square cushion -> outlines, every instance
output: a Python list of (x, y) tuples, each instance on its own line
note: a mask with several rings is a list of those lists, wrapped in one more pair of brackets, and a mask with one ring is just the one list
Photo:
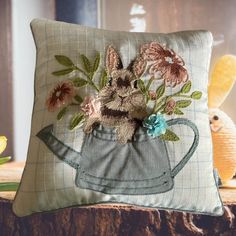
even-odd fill
[(138, 33), (109, 31), (42, 19), (34, 19), (31, 24), (37, 50), (37, 57), (35, 73), (35, 93), (31, 133), (27, 160), (21, 183), (13, 204), (13, 209), (16, 215), (23, 216), (36, 212), (48, 211), (71, 206), (78, 206), (102, 203), (126, 204), (214, 215), (220, 215), (224, 212), (214, 177), (212, 159), (212, 146), (208, 115), (207, 97), (208, 72), (212, 43), (212, 34), (206, 31), (189, 31), (166, 34), (156, 33)]

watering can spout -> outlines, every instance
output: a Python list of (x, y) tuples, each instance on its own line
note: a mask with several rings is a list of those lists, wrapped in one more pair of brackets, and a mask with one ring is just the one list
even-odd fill
[(53, 125), (48, 125), (50, 126), (47, 126), (38, 132), (36, 136), (45, 143), (48, 148), (61, 160), (65, 162), (71, 166), (76, 169), (79, 167), (79, 163), (81, 158), (81, 154), (65, 144), (56, 138), (53, 133)]

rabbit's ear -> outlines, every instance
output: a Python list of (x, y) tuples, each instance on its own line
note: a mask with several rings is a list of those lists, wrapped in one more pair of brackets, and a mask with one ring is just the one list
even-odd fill
[(110, 46), (107, 48), (106, 55), (106, 67), (108, 75), (110, 76), (112, 71), (115, 70), (119, 69), (123, 69), (123, 65), (121, 59), (119, 55), (116, 51), (112, 46)]

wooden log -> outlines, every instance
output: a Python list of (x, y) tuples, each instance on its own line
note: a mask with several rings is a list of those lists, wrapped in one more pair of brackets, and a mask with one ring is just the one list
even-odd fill
[(24, 217), (16, 217), (12, 211), (12, 200), (0, 199), (0, 235), (7, 236), (18, 236), (32, 235), (45, 236), (76, 235), (81, 236), (97, 235), (146, 236), (162, 235), (166, 236), (187, 235), (185, 236), (207, 235), (211, 236), (218, 235), (236, 235), (236, 221), (235, 217), (236, 211), (236, 205), (231, 205), (225, 206), (225, 214), (220, 217), (216, 217), (186, 213), (153, 209), (149, 209), (130, 206), (119, 205), (113, 206), (102, 205), (87, 207), (73, 208), (69, 208), (47, 213), (39, 213)]
[[(174, 211), (152, 209), (123, 205), (99, 205), (87, 207), (67, 208), (51, 212), (43, 213), (37, 213), (30, 216), (22, 217), (16, 217), (12, 211), (12, 204), (15, 193), (0, 193), (0, 236), (49, 236), (71, 235), (86, 236), (100, 235), (105, 236), (152, 236), (156, 235), (167, 236), (186, 236), (206, 235), (213, 236), (217, 235), (228, 236), (232, 236), (236, 235), (236, 189), (221, 189), (220, 191), (225, 207), (225, 212), (223, 216), (219, 217), (215, 217)], [(0, 168), (0, 182), (4, 180), (19, 180), (22, 170), (23, 164), (17, 164), (13, 163)], [(7, 172), (10, 178), (7, 178)]]

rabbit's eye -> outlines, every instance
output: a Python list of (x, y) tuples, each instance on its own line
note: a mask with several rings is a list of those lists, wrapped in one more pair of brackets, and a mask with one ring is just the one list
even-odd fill
[(112, 86), (112, 77), (110, 77), (108, 81), (108, 85), (111, 86)]
[(133, 83), (134, 88), (137, 89), (138, 87), (138, 81), (136, 79)]

